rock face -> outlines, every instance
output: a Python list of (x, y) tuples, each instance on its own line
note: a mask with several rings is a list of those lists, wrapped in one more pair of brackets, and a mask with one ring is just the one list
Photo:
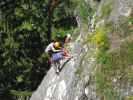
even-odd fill
[[(74, 57), (70, 60), (65, 63), (59, 75), (56, 75), (54, 69), (52, 65), (51, 69), (48, 72), (46, 76), (44, 78), (42, 82), (38, 88), (37, 91), (34, 92), (30, 100), (103, 100), (98, 97), (96, 93), (95, 80), (94, 82), (91, 78), (96, 64), (96, 61), (94, 56), (95, 52), (94, 52), (95, 47), (94, 46), (87, 43), (87, 44), (82, 41), (80, 41), (80, 35), (77, 41), (72, 43), (71, 46), (71, 53)], [(133, 0), (98, 0), (99, 2), (99, 8), (102, 9), (102, 6), (109, 1), (111, 1), (112, 9), (111, 7), (111, 12), (107, 20), (105, 20), (101, 18), (99, 22), (95, 23), (97, 27), (101, 25), (101, 23), (105, 23), (105, 21), (109, 20), (113, 22), (114, 24), (118, 24), (121, 16), (128, 17), (132, 11), (133, 9)], [(102, 11), (98, 9), (98, 16), (100, 16), (101, 12)], [(83, 38), (86, 38), (87, 34), (84, 34), (82, 38), (82, 40), (84, 40)], [(133, 93), (131, 87), (129, 87), (131, 90), (129, 94), (131, 94)], [(122, 94), (126, 92), (128, 92), (123, 90)], [(86, 0), (86, 2), (89, 2), (89, 0), (88, 1)], [(92, 0), (90, 1), (92, 2), (94, 0)]]
[(113, 7), (110, 17), (111, 20), (115, 23), (119, 21), (120, 21), (120, 17), (122, 16), (127, 17), (130, 15), (131, 11), (133, 8), (133, 1), (131, 0), (113, 0)]
[(59, 75), (56, 75), (54, 70), (53, 65), (47, 74), (44, 78), (44, 79), (36, 92), (34, 92), (31, 98), (31, 100), (90, 100), (90, 99), (94, 100), (98, 100), (98, 99), (95, 93), (95, 88), (94, 86), (89, 84), (90, 83), (90, 79), (91, 71), (95, 63), (95, 59), (91, 56), (87, 59), (86, 59), (89, 54), (87, 54), (89, 50), (90, 49), (86, 46), (88, 45), (82, 45), (79, 43), (73, 43), (72, 46), (72, 53), (74, 56), (72, 59), (65, 64)]

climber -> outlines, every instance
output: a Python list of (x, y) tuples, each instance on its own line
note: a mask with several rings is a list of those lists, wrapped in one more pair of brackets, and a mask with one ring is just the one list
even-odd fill
[(68, 35), (65, 35), (63, 40), (64, 44), (65, 45), (69, 44), (71, 42), (72, 38), (71, 34), (66, 34)]
[(49, 65), (54, 64), (54, 68), (56, 73), (59, 73), (60, 61), (62, 58), (63, 60), (63, 53), (62, 49), (61, 44), (60, 42), (54, 42), (50, 43), (47, 47), (46, 46), (45, 53), (47, 53), (49, 56), (48, 64), (51, 64)]
[(72, 39), (72, 38), (71, 34), (68, 34), (64, 36), (63, 43), (63, 47), (64, 57), (67, 58), (71, 58), (72, 57), (69, 52), (68, 47), (70, 47), (70, 43)]
[(60, 41), (60, 42), (62, 46), (62, 50), (64, 53), (64, 58), (71, 58), (69, 51), (69, 47), (71, 46), (70, 42), (71, 43), (72, 38), (71, 34), (67, 34), (63, 37), (60, 36), (58, 32), (58, 35), (56, 35), (56, 41)]
[(45, 52), (48, 56), (49, 60), (48, 59), (48, 64), (51, 64), (52, 61), (51, 60), (52, 54), (58, 52), (62, 51), (61, 50), (61, 47), (59, 42), (53, 42), (51, 43), (46, 47)]
[(69, 54), (68, 51), (65, 50), (65, 48), (62, 48), (60, 52), (53, 53), (51, 58), (53, 63), (55, 67), (54, 66), (56, 74), (60, 74), (59, 73), (62, 68), (61, 64), (62, 65), (64, 65), (62, 61), (64, 60), (62, 59), (67, 59), (67, 61), (71, 59), (72, 58)]
[(61, 46), (59, 42), (53, 42), (51, 43), (46, 47), (45, 52), (51, 54), (51, 52), (57, 52), (61, 51), (60, 48), (61, 50)]
[(61, 42), (53, 42), (48, 45), (45, 50), (45, 51), (49, 56), (48, 64), (51, 64), (49, 65), (54, 64), (54, 68), (56, 73), (58, 74), (60, 70), (60, 66), (61, 68), (60, 63), (61, 65), (60, 61), (63, 59), (70, 59), (71, 58), (70, 54), (66, 48), (65, 49), (66, 46), (65, 45), (70, 42), (71, 38), (71, 36), (70, 34), (66, 35), (66, 37), (65, 37), (62, 45), (61, 46)]

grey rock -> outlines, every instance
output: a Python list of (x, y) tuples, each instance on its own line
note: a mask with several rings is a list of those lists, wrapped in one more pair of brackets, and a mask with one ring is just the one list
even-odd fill
[[(73, 43), (73, 47), (72, 54), (75, 55), (64, 67), (59, 74), (60, 75), (56, 75), (52, 65), (51, 69), (48, 72), (46, 76), (44, 78), (42, 82), (38, 88), (37, 91), (34, 92), (30, 100), (94, 100), (98, 100), (96, 96), (95, 89), (96, 88), (91, 87), (91, 90), (90, 87), (86, 90), (90, 92), (89, 93), (93, 90), (93, 94), (95, 95), (91, 95), (91, 97), (92, 99), (87, 98), (89, 97), (87, 96), (91, 94), (88, 94), (85, 93), (85, 90), (88, 85), (89, 85), (90, 77), (91, 73), (89, 73), (94, 65), (93, 61), (89, 60), (89, 57), (88, 60), (87, 60), (84, 55), (86, 55), (89, 51), (89, 48), (87, 48), (88, 50), (87, 52), (82, 52), (83, 47), (80, 43)], [(83, 64), (83, 60), (85, 60), (84, 62)], [(85, 47), (87, 47), (88, 46), (84, 46)]]
[(114, 22), (116, 24), (118, 24), (120, 20), (121, 17), (128, 17), (129, 15), (130, 10), (133, 8), (133, 0), (112, 0), (113, 2), (113, 7), (111, 8), (113, 8), (110, 16), (110, 20)]

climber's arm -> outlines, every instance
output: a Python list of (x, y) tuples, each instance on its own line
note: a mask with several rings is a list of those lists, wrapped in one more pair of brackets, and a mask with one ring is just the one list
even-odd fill
[(52, 51), (55, 52), (60, 52), (61, 50), (62, 49), (58, 49), (58, 50), (53, 47), (52, 46)]

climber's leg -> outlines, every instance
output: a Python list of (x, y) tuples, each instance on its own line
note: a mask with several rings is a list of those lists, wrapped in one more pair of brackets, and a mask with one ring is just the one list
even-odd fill
[(59, 67), (59, 71), (61, 71), (61, 68), (63, 63), (63, 59), (62, 59), (58, 62), (60, 63)]
[(59, 71), (60, 66), (60, 62), (54, 62), (54, 69), (57, 75), (58, 73), (59, 75), (60, 69)]
[(55, 72), (56, 72), (56, 63), (53, 63), (53, 67)]
[(61, 67), (60, 59), (57, 63), (57, 73), (61, 72), (60, 71), (60, 65)]

